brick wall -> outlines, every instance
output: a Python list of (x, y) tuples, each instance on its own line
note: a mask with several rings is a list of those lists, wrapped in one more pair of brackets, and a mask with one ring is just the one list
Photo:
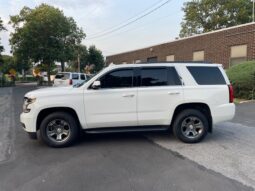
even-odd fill
[(171, 55), (175, 55), (175, 61), (193, 61), (193, 52), (203, 50), (205, 53), (204, 60), (210, 62), (223, 64), (225, 68), (229, 67), (231, 47), (237, 45), (247, 44), (247, 60), (255, 59), (255, 23), (251, 23), (247, 24), (220, 30), (178, 40), (137, 50), (131, 51), (110, 56), (107, 56), (106, 60), (107, 64), (111, 63), (118, 64), (125, 62), (129, 63), (133, 63), (137, 60), (141, 60), (142, 62), (146, 62), (148, 57), (158, 57), (158, 61), (166, 61), (166, 56)]

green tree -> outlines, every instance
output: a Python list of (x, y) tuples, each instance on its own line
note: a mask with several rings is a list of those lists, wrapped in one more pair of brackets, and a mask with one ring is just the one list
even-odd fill
[(10, 21), (14, 29), (14, 31), (11, 35), (10, 43), (12, 47), (13, 52), (18, 55), (23, 60), (30, 60), (35, 63), (39, 63), (45, 67), (48, 75), (48, 81), (50, 84), (50, 76), (52, 67), (57, 60), (63, 62), (70, 58), (65, 54), (72, 50), (75, 45), (80, 44), (81, 40), (85, 37), (85, 35), (82, 29), (78, 27), (73, 19), (69, 17), (66, 17), (62, 11), (46, 4), (41, 4), (41, 5), (32, 9), (25, 7), (20, 11), (19, 15), (11, 16)]
[[(77, 45), (74, 49), (72, 57), (72, 61), (71, 59), (67, 64), (68, 64), (67, 71), (74, 72), (72, 71), (83, 72), (84, 72), (84, 69), (87, 63), (87, 59), (88, 51), (86, 46), (81, 44), (80, 44), (78, 45)], [(79, 71), (78, 62), (80, 62), (80, 71)]]
[(15, 52), (14, 55), (14, 60), (16, 67), (16, 69), (18, 72), (23, 74), (23, 78), (25, 78), (26, 74), (29, 69), (31, 69), (32, 65), (32, 62), (27, 55), (20, 54), (17, 52)]
[(198, 34), (215, 30), (233, 26), (250, 22), (252, 21), (252, 0), (193, 0), (185, 3), (182, 9), (184, 12), (184, 16), (183, 20), (181, 24), (181, 30), (179, 36), (184, 37), (190, 36), (194, 34)]
[(82, 39), (85, 38), (85, 35), (81, 29), (77, 27), (77, 25), (73, 18), (69, 17), (68, 19), (67, 17), (68, 23), (65, 33), (67, 34), (62, 38), (59, 38), (59, 41), (62, 47), (62, 51), (60, 53), (58, 61), (62, 62), (61, 63), (61, 67), (62, 73), (65, 69), (65, 62), (67, 62), (75, 58), (76, 56), (76, 51), (77, 47), (83, 46), (80, 44)]
[(28, 60), (27, 62), (23, 63), (21, 63), (25, 60), (22, 60), (15, 55), (12, 56), (8, 55), (2, 55), (2, 65), (0, 67), (0, 71), (6, 74), (10, 73), (10, 70), (14, 70), (20, 73), (22, 73), (23, 70), (26, 71), (31, 68), (32, 64), (31, 61)]
[(87, 63), (86, 65), (94, 65), (93, 70), (93, 72), (97, 72), (101, 70), (104, 66), (105, 62), (104, 61), (104, 57), (101, 51), (98, 49), (93, 45), (91, 46), (90, 46), (88, 50)]
[(88, 63), (88, 54), (89, 54), (86, 46), (82, 45), (80, 45), (79, 49), (78, 47), (80, 59), (80, 67), (82, 72), (84, 72), (84, 70), (86, 66)]
[[(104, 66), (104, 58), (101, 51), (99, 50), (93, 45), (88, 48), (84, 45), (80, 44), (81, 45), (76, 46), (74, 53), (74, 59), (70, 62), (69, 63), (68, 71), (76, 71), (81, 72), (86, 72), (85, 68), (90, 68), (90, 72), (97, 72), (103, 68)], [(79, 71), (78, 66), (78, 62), (80, 62), (80, 71)]]
[(2, 60), (1, 71), (5, 74), (9, 73), (10, 69), (15, 69), (16, 71), (16, 67), (15, 62), (13, 56), (6, 55), (2, 55)]
[[(1, 72), (2, 63), (3, 65), (3, 60), (1, 54), (4, 50), (4, 48), (1, 44), (1, 41), (0, 44), (0, 70)], [(3, 27), (3, 22), (0, 17), (0, 32), (4, 30), (6, 30), (4, 26)]]

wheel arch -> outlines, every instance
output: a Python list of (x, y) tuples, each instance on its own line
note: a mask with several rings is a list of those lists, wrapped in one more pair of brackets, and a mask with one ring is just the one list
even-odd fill
[(36, 122), (36, 130), (39, 130), (40, 126), (41, 123), (44, 118), (50, 114), (56, 112), (63, 112), (71, 114), (76, 120), (78, 124), (78, 125), (81, 129), (81, 126), (79, 118), (76, 112), (73, 108), (67, 107), (52, 107), (50, 108), (46, 108), (40, 111), (37, 117)]
[(209, 132), (211, 133), (213, 130), (213, 124), (211, 112), (210, 108), (207, 104), (199, 102), (196, 102), (192, 103), (186, 103), (178, 105), (175, 109), (173, 115), (171, 122), (171, 128), (172, 126), (174, 122), (174, 121), (180, 112), (181, 112), (187, 109), (195, 109), (200, 111), (204, 114), (205, 114), (208, 120), (209, 126)]

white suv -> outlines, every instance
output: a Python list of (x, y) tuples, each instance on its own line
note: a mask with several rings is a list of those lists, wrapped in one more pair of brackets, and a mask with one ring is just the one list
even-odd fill
[(87, 80), (87, 76), (85, 74), (81, 73), (62, 72), (61, 73), (57, 73), (53, 82), (53, 86), (55, 87), (64, 86), (69, 86), (76, 85), (82, 83)]
[(40, 89), (26, 94), (22, 113), (20, 118), (24, 129), (35, 139), (38, 132), (45, 143), (53, 147), (61, 147), (69, 145), (75, 141), (78, 137), (80, 130), (84, 130), (88, 133), (134, 131), (155, 131), (172, 130), (175, 136), (182, 141), (188, 143), (195, 143), (200, 141), (205, 137), (208, 132), (212, 132), (214, 124), (233, 119), (235, 112), (235, 106), (233, 102), (233, 89), (221, 65), (217, 64), (185, 63), (158, 63), (154, 64), (136, 64), (112, 65), (106, 68), (87, 82), (79, 86), (73, 87)]

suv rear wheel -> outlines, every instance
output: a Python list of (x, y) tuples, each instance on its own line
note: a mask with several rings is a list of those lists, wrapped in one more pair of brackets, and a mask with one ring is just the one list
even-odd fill
[(56, 113), (52, 113), (45, 117), (41, 123), (40, 128), (40, 134), (43, 141), (48, 145), (52, 147), (65, 147), (70, 145), (74, 143), (78, 136), (79, 129), (76, 121), (73, 116), (67, 113), (63, 112), (54, 112)]
[(176, 137), (180, 140), (186, 143), (196, 143), (201, 141), (207, 134), (209, 125), (207, 117), (201, 112), (199, 110), (191, 109), (187, 109), (179, 113), (174, 122), (173, 127), (173, 132)]

